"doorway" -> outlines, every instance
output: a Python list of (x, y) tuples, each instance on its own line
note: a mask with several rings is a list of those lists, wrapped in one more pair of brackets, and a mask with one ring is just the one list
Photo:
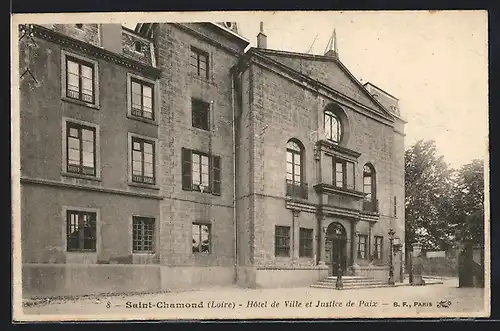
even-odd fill
[(342, 274), (345, 274), (346, 269), (347, 265), (346, 242), (346, 230), (340, 223), (334, 222), (328, 226), (326, 233), (325, 244), (325, 251), (326, 261), (325, 261), (329, 268), (329, 275), (333, 276), (337, 276), (339, 272), (339, 264)]

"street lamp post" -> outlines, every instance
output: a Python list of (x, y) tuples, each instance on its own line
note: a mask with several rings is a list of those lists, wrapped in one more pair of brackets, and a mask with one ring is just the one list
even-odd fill
[(389, 268), (389, 275), (388, 284), (391, 285), (395, 285), (394, 276), (393, 256), (393, 243), (395, 232), (392, 228), (391, 228), (388, 233), (389, 235), (390, 246), (389, 263), (390, 263)]
[(343, 272), (342, 267), (342, 260), (341, 258), (342, 254), (341, 249), (340, 249), (342, 245), (341, 243), (342, 237), (341, 238), (342, 232), (339, 228), (335, 229), (336, 235), (336, 239), (338, 244), (337, 251), (338, 251), (337, 258), (337, 272), (336, 289), (340, 290), (341, 289), (343, 288), (342, 273)]

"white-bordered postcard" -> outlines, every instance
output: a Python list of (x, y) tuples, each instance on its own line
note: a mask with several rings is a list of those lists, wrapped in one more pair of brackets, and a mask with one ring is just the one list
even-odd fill
[(488, 40), (487, 11), (326, 11), (54, 13), (12, 15), (12, 184), (13, 320), (17, 322), (50, 321), (395, 318), (489, 317), (490, 313), (490, 242), (488, 124)]

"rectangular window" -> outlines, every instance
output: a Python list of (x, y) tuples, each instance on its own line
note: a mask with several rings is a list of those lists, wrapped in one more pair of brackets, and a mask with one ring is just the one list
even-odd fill
[(154, 237), (155, 219), (153, 218), (139, 217), (133, 216), (133, 232), (132, 245), (134, 253), (154, 253)]
[(313, 231), (312, 229), (300, 228), (299, 231), (299, 257), (312, 257), (313, 255)]
[(220, 156), (211, 155), (201, 152), (183, 148), (182, 151), (182, 184), (183, 190), (201, 191), (217, 195), (221, 195), (221, 161)]
[(211, 249), (211, 226), (208, 224), (204, 224), (192, 223), (192, 249), (193, 253), (210, 253)]
[(210, 121), (210, 104), (206, 102), (196, 99), (192, 99), (192, 126), (201, 129), (209, 131)]
[(379, 260), (383, 259), (382, 258), (383, 237), (381, 236), (375, 236), (374, 239), (375, 239), (374, 254), (374, 259)]
[(67, 252), (96, 252), (96, 212), (87, 212), (71, 210), (67, 210)]
[(206, 79), (209, 79), (209, 56), (207, 52), (198, 49), (194, 47), (191, 47), (191, 55), (190, 62), (193, 72), (198, 76), (202, 77)]
[(288, 226), (275, 226), (275, 256), (280, 257), (289, 257), (290, 255), (290, 227)]
[(358, 240), (357, 255), (358, 259), (367, 259), (367, 255), (366, 257), (367, 251), (367, 235), (360, 235), (362, 234), (358, 235)]
[(154, 87), (152, 84), (139, 80), (135, 78), (130, 78), (131, 108), (131, 114), (136, 116), (151, 120), (154, 120)]
[(349, 161), (338, 159), (333, 159), (334, 169), (333, 173), (334, 183), (335, 186), (341, 188), (353, 190), (355, 189), (355, 180), (354, 182), (355, 167), (354, 163)]
[(93, 104), (95, 100), (94, 88), (95, 84), (94, 77), (94, 68), (93, 64), (73, 57), (67, 56), (66, 59), (66, 97)]
[(397, 217), (397, 199), (395, 195), (394, 197), (394, 209), (393, 214), (394, 212), (394, 217)]
[(66, 122), (66, 142), (67, 172), (92, 176), (96, 176), (96, 129), (94, 128), (70, 122)]
[(132, 137), (132, 182), (139, 183), (151, 184), (155, 184), (155, 173), (154, 169), (155, 165), (155, 142), (146, 140), (135, 137)]

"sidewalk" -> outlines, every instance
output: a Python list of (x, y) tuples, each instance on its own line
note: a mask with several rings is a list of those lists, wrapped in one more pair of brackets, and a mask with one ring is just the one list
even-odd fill
[(399, 316), (404, 317), (434, 316), (449, 317), (461, 317), (484, 316), (484, 289), (476, 288), (458, 288), (454, 282), (447, 281), (442, 284), (426, 286), (402, 286), (366, 289), (357, 289), (342, 291), (332, 289), (298, 288), (248, 289), (233, 287), (212, 288), (185, 292), (106, 296), (70, 299), (23, 308), (25, 314), (31, 315), (31, 319), (37, 320), (49, 314), (58, 319), (62, 318), (67, 320), (95, 318), (102, 319), (119, 319), (123, 318), (136, 319), (209, 319), (232, 318), (238, 319), (265, 318), (310, 318), (389, 317)]

